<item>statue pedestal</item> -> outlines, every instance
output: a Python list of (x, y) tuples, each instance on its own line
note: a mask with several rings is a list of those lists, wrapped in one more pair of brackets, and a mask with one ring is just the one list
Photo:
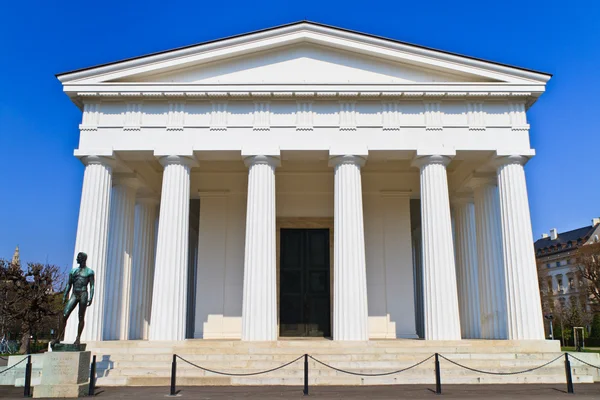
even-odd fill
[(44, 354), (43, 366), (41, 380), (40, 384), (34, 387), (33, 394), (33, 398), (65, 398), (82, 397), (87, 395), (89, 378), (89, 373), (91, 357), (91, 352), (87, 351), (78, 352), (76, 351), (54, 351)]

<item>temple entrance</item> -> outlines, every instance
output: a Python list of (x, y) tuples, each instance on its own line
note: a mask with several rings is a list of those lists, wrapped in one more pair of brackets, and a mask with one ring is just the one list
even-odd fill
[(331, 337), (330, 300), (330, 262), (329, 229), (280, 229), (280, 336), (290, 337)]

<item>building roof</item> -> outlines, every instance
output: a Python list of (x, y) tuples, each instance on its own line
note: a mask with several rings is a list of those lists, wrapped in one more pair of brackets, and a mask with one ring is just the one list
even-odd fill
[(367, 37), (384, 40), (390, 42), (450, 55), (497, 65), (523, 71), (544, 75), (550, 78), (552, 74), (535, 70), (483, 59), (462, 54), (433, 48), (406, 42), (395, 39), (380, 36), (316, 22), (305, 20), (290, 23), (259, 30), (208, 41), (198, 43), (167, 50), (161, 51), (121, 60), (102, 64), (90, 67), (82, 68), (56, 74), (59, 79), (63, 76), (75, 73), (97, 68), (153, 56), (196, 47), (213, 43), (276, 30), (287, 27), (298, 25), (310, 25), (322, 27), (344, 32), (361, 35)]
[[(596, 226), (590, 225), (584, 227), (565, 232), (559, 232), (556, 240), (553, 240), (549, 237), (538, 239), (534, 244), (534, 248), (536, 252), (536, 256), (554, 254), (559, 253), (563, 251), (576, 249), (578, 246), (578, 240), (580, 245), (586, 242), (596, 229)], [(538, 251), (543, 249), (550, 249), (542, 254), (538, 254)]]

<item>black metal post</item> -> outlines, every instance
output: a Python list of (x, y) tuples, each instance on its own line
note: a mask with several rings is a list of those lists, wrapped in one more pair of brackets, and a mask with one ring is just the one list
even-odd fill
[(31, 355), (28, 355), (28, 360), (26, 365), (25, 374), (24, 393), (24, 397), (31, 397), (32, 393), (31, 392), (31, 376), (32, 370)]
[(304, 396), (308, 396), (309, 394), (308, 381), (308, 373), (309, 369), (308, 364), (308, 354), (305, 354), (304, 357), (304, 387), (303, 392)]
[(574, 394), (574, 391), (572, 378), (571, 367), (568, 353), (565, 353), (565, 369), (567, 385), (567, 389), (568, 393), (573, 394)]
[(439, 395), (442, 393), (441, 390), (441, 377), (440, 370), (439, 357), (438, 353), (435, 353), (435, 367), (436, 387), (436, 394)]
[(89, 388), (88, 393), (89, 396), (94, 396), (95, 394), (95, 389), (96, 369), (96, 355), (94, 355), (92, 361), (90, 372)]
[(172, 363), (171, 379), (171, 383), (170, 394), (172, 396), (176, 396), (176, 371), (177, 365), (176, 356), (174, 353)]

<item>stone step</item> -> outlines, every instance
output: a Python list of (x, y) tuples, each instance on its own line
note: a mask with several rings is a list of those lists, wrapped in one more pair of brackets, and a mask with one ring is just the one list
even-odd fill
[[(308, 353), (323, 362), (344, 370), (366, 373), (386, 373), (411, 366), (437, 352), (468, 367), (486, 371), (515, 372), (537, 367), (562, 355), (558, 341), (498, 341), (476, 340), (448, 341), (398, 340), (380, 340), (364, 342), (335, 342), (327, 340), (282, 340), (275, 342), (244, 342), (232, 340), (188, 340), (179, 342), (118, 341), (90, 343), (87, 348), (98, 356), (98, 385), (166, 386), (170, 384), (171, 364), (173, 353), (200, 366), (222, 372), (239, 373), (259, 372), (278, 367)], [(203, 371), (178, 359), (177, 385), (181, 386), (190, 385), (303, 385), (303, 358), (288, 366), (262, 375), (229, 377)], [(310, 385), (350, 385), (420, 383), (433, 384), (435, 378), (433, 358), (420, 365), (405, 372), (379, 377), (359, 377), (334, 370), (309, 360)], [(561, 383), (565, 380), (564, 361), (560, 359), (539, 370), (513, 375), (488, 375), (468, 370), (441, 359), (442, 381), (455, 384), (487, 383)], [(597, 370), (572, 359), (574, 382), (592, 382), (600, 378)], [(576, 354), (593, 365), (600, 365), (599, 354)]]
[[(223, 354), (182, 354), (179, 356), (193, 363), (208, 362), (238, 362), (267, 361), (282, 364), (293, 360), (301, 355), (297, 354), (291, 355), (269, 354), (271, 355)], [(313, 354), (314, 357), (324, 362), (376, 361), (413, 362), (421, 361), (432, 355), (424, 354), (391, 354)], [(550, 354), (445, 354), (450, 359), (458, 362), (466, 360), (503, 361), (549, 361), (557, 357), (560, 353)], [(143, 354), (97, 354), (98, 364), (119, 364), (125, 362), (154, 362), (171, 363), (173, 356), (169, 354), (155, 354), (151, 355)], [(600, 358), (596, 361), (600, 364)], [(179, 359), (180, 362), (185, 362)]]
[[(185, 386), (250, 385), (284, 385), (303, 386), (303, 377), (182, 377), (176, 380), (179, 387)], [(435, 377), (431, 373), (430, 376), (388, 377), (372, 377), (366, 378), (354, 376), (309, 377), (309, 385), (382, 385), (405, 384), (435, 384)], [(565, 379), (555, 375), (544, 375), (490, 376), (465, 376), (452, 376), (452, 384), (490, 384), (513, 383), (538, 383), (563, 384)], [(170, 383), (170, 377), (143, 377), (115, 378), (107, 377), (98, 379), (98, 386), (159, 386), (168, 387)], [(593, 383), (593, 378), (589, 376), (578, 376), (573, 378), (575, 383)]]
[[(190, 360), (198, 365), (211, 369), (264, 369), (276, 368), (286, 363), (276, 360), (238, 360), (200, 361)], [(368, 368), (383, 368), (398, 369), (407, 367), (421, 361), (409, 360), (367, 360), (359, 361), (321, 360), (337, 368), (345, 369)], [(494, 360), (493, 364), (488, 360), (472, 360), (456, 360), (462, 364), (474, 368), (485, 369), (492, 365), (493, 369), (510, 368), (524, 369), (538, 366), (553, 359), (543, 360), (529, 359)], [(97, 369), (116, 369), (137, 368), (141, 366), (147, 368), (170, 369), (172, 365), (170, 361), (146, 361), (142, 363), (135, 361), (97, 362)], [(194, 369), (195, 367), (179, 359), (177, 365), (178, 370)], [(309, 359), (309, 365), (311, 369), (321, 369), (327, 367)], [(284, 368), (303, 368), (303, 358)], [(459, 368), (445, 360), (441, 360), (442, 367)], [(557, 365), (563, 366), (563, 360), (558, 360), (546, 367)], [(433, 358), (422, 364), (433, 366)]]
[[(292, 361), (301, 355), (262, 355), (258, 356), (238, 355), (181, 355), (181, 358), (194, 363), (234, 362), (246, 364), (252, 362), (270, 362), (276, 364), (283, 364)], [(377, 362), (417, 362), (427, 359), (430, 355), (391, 354), (375, 355), (364, 354), (360, 355), (315, 355), (314, 357), (323, 362), (358, 362), (362, 361)], [(501, 355), (463, 355), (451, 354), (446, 357), (457, 362), (465, 361), (506, 362), (541, 362), (553, 360), (561, 354), (554, 354), (544, 355), (517, 355), (513, 354)], [(134, 355), (130, 356), (107, 355), (97, 358), (98, 364), (115, 365), (127, 365), (131, 363), (145, 363), (150, 362), (168, 364), (172, 362), (172, 355)], [(182, 359), (178, 358), (178, 362), (185, 363)]]
[(431, 355), (435, 352), (442, 354), (484, 354), (488, 355), (501, 354), (521, 354), (524, 356), (531, 354), (559, 353), (559, 350), (551, 352), (528, 352), (506, 351), (493, 351), (489, 349), (471, 352), (466, 352), (457, 351), (453, 348), (439, 348), (434, 350), (422, 349), (418, 351), (409, 350), (391, 347), (392, 348), (378, 348), (374, 349), (366, 348), (347, 348), (343, 349), (325, 348), (321, 349), (305, 348), (298, 349), (294, 348), (258, 348), (252, 349), (212, 348), (168, 349), (160, 348), (138, 349), (91, 349), (92, 353), (98, 355), (127, 355), (131, 354), (140, 355), (171, 355), (175, 354), (184, 355), (203, 355), (214, 354), (225, 355), (230, 354), (243, 356), (244, 355), (289, 355), (290, 357), (297, 356), (307, 353), (314, 356), (319, 355), (353, 354), (413, 354), (423, 356)]
[(190, 348), (271, 348), (275, 347), (280, 348), (308, 347), (315, 348), (325, 348), (330, 347), (337, 348), (378, 347), (431, 348), (448, 347), (471, 348), (501, 348), (534, 349), (538, 351), (557, 351), (561, 344), (557, 341), (538, 340), (522, 341), (500, 340), (478, 340), (430, 341), (414, 339), (404, 339), (357, 341), (305, 340), (282, 340), (271, 342), (247, 342), (236, 340), (215, 340), (189, 339), (182, 341), (114, 341), (88, 342), (88, 348), (130, 348), (134, 347), (141, 348), (162, 348), (167, 347)]
[[(138, 368), (129, 368), (110, 370), (97, 370), (98, 376), (144, 376), (148, 375), (159, 376), (170, 376), (172, 371), (168, 368), (163, 368), (142, 367)], [(394, 368), (377, 367), (363, 368), (337, 368), (357, 373), (376, 374), (385, 374), (402, 368), (397, 366)], [(487, 375), (486, 374), (469, 370), (455, 366), (441, 366), (442, 375), (464, 374), (481, 375)], [(205, 371), (201, 369), (184, 369), (178, 368), (177, 376), (220, 376), (222, 374)], [(555, 366), (549, 366), (536, 370), (527, 372), (524, 374), (557, 374), (564, 377), (564, 366), (559, 365)], [(271, 376), (280, 375), (286, 376), (291, 375), (302, 375), (304, 372), (303, 368), (290, 368), (286, 367), (281, 369), (263, 374)], [(263, 372), (265, 369), (247, 368), (241, 369), (223, 368), (214, 371), (233, 374), (246, 374)], [(329, 368), (315, 368), (311, 366), (309, 369), (309, 374), (322, 375), (330, 376), (344, 374), (344, 372), (339, 371)], [(419, 366), (407, 371), (401, 372), (401, 374), (412, 375), (416, 375), (426, 373), (433, 373), (435, 367), (431, 366)], [(523, 371), (522, 367), (508, 367), (496, 369), (488, 368), (485, 369), (481, 368), (480, 371), (505, 373)], [(572, 369), (573, 374), (593, 375), (596, 369), (589, 367), (577, 367)]]

